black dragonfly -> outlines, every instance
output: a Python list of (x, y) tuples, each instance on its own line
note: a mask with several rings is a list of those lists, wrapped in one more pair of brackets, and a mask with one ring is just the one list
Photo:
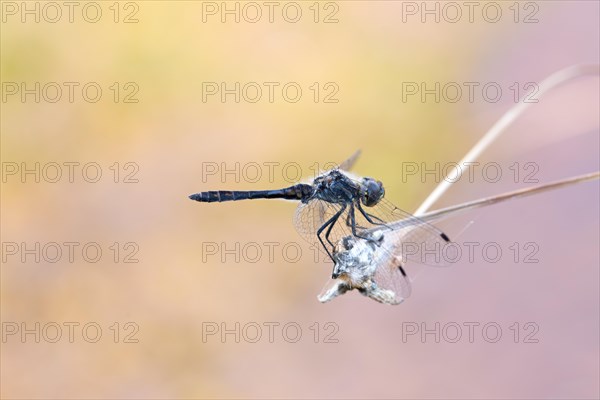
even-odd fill
[[(208, 203), (254, 199), (278, 199), (295, 200), (300, 202), (295, 213), (294, 220), (295, 229), (310, 243), (316, 244), (315, 236), (330, 258), (335, 262), (333, 253), (340, 240), (350, 235), (361, 239), (372, 240), (368, 235), (360, 233), (376, 226), (385, 227), (392, 222), (403, 220), (406, 227), (410, 226), (410, 240), (415, 243), (425, 243), (431, 246), (417, 246), (416, 250), (402, 256), (404, 261), (410, 260), (421, 264), (425, 258), (421, 252), (432, 246), (440, 247), (449, 242), (449, 238), (439, 229), (417, 217), (396, 207), (384, 198), (385, 190), (381, 182), (369, 177), (359, 178), (348, 172), (360, 154), (359, 150), (355, 154), (335, 168), (325, 172), (315, 178), (311, 184), (300, 183), (283, 189), (247, 191), (206, 191), (190, 195), (189, 198), (196, 201)], [(402, 275), (406, 275), (401, 268)]]

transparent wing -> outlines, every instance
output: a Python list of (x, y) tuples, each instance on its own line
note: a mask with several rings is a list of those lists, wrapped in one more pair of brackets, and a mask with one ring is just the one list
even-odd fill
[(358, 150), (354, 153), (347, 159), (341, 163), (340, 163), (338, 168), (342, 170), (349, 171), (351, 170), (361, 153), (361, 152), (362, 151)]
[(411, 287), (409, 279), (405, 274), (398, 257), (390, 257), (386, 254), (382, 255), (386, 260), (380, 260), (377, 268), (373, 277), (373, 280), (377, 286), (379, 288), (390, 293), (391, 295), (391, 301), (385, 301), (390, 304), (399, 304), (411, 295)]
[(384, 248), (393, 255), (400, 256), (402, 263), (409, 261), (432, 266), (445, 266), (449, 265), (444, 253), (450, 241), (448, 237), (440, 230), (434, 226), (415, 216), (398, 208), (385, 199), (381, 199), (374, 207), (361, 206), (366, 216), (359, 212), (363, 222), (367, 217), (375, 223), (368, 227), (380, 227), (385, 238)]
[[(323, 254), (327, 254), (323, 248), (317, 236), (318, 230), (343, 207), (340, 205), (331, 203), (318, 199), (313, 199), (306, 203), (300, 203), (296, 209), (294, 216), (294, 225), (297, 231), (306, 241), (320, 250)], [(333, 243), (338, 242), (332, 240)], [(338, 240), (342, 237), (341, 235)]]
[[(332, 254), (337, 243), (347, 236), (353, 235), (351, 226), (350, 211), (350, 206), (345, 206), (315, 198), (306, 203), (299, 204), (294, 215), (294, 225), (299, 234), (309, 243), (317, 247), (325, 254), (327, 254), (319, 240), (318, 233), (321, 228), (325, 227), (321, 233), (321, 237), (324, 243)], [(361, 216), (355, 213), (356, 229), (357, 234), (363, 230), (374, 226)], [(335, 217), (335, 222), (330, 222)], [(329, 221), (330, 225), (326, 225)]]

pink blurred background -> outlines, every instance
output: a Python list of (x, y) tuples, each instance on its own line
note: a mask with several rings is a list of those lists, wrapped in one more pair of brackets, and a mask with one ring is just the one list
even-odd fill
[[(440, 227), (460, 242), (498, 243), (505, 252), (500, 262), (461, 262), (447, 269), (425, 268), (419, 273), (410, 298), (401, 306), (384, 306), (353, 292), (324, 305), (315, 299), (331, 272), (330, 263), (316, 262), (291, 223), (295, 204), (277, 200), (203, 205), (186, 198), (200, 190), (277, 188), (291, 185), (278, 166), (271, 181), (264, 173), (257, 182), (213, 175), (202, 180), (205, 164), (297, 163), (309, 179), (315, 163), (339, 162), (359, 148), (364, 152), (353, 171), (385, 182), (387, 199), (412, 212), (435, 186), (434, 178), (401, 177), (405, 163), (456, 163), (497, 119), (515, 103), (510, 85), (537, 82), (567, 65), (599, 63), (599, 3), (586, 1), (518, 2), (518, 23), (513, 2), (495, 2), (504, 14), (498, 23), (487, 22), (477, 7), (472, 23), (466, 14), (456, 23), (427, 16), (403, 14), (415, 3), (354, 1), (327, 3), (297, 2), (303, 14), (298, 23), (286, 22), (281, 13), (286, 3), (278, 3), (272, 24), (261, 2), (262, 19), (255, 23), (205, 13), (224, 3), (146, 1), (118, 4), (118, 23), (111, 2), (99, 2), (103, 15), (98, 23), (85, 22), (77, 8), (73, 24), (63, 19), (55, 23), (22, 19), (3, 3), (1, 71), (4, 97), (8, 82), (98, 82), (103, 89), (103, 99), (93, 104), (76, 95), (75, 102), (21, 101), (18, 94), (2, 100), (2, 170), (11, 163), (97, 162), (104, 173), (99, 183), (88, 183), (77, 174), (72, 184), (64, 177), (57, 183), (6, 176), (2, 184), (2, 243), (98, 242), (104, 253), (99, 263), (87, 262), (78, 254), (72, 264), (64, 257), (55, 264), (3, 253), (1, 273), (1, 396), (5, 398), (599, 398), (599, 183), (595, 181), (444, 220)], [(543, 96), (479, 161), (500, 163), (504, 176), (497, 183), (459, 181), (433, 208), (437, 208), (534, 185), (512, 177), (511, 164), (535, 163), (539, 184), (598, 170), (599, 78), (586, 76)], [(402, 82), (496, 82), (504, 90), (500, 101), (439, 101), (402, 98)], [(221, 101), (217, 95), (203, 100), (203, 82), (266, 82), (296, 82), (304, 92), (298, 103), (286, 102), (277, 90), (274, 102)], [(257, 242), (264, 251), (259, 261), (208, 256), (202, 246), (214, 242), (231, 248)], [(436, 325), (463, 327), (458, 342), (407, 334), (407, 327)], [(33, 329), (36, 323), (62, 325), (62, 338), (50, 344), (48, 330), (36, 344), (34, 335), (7, 334), (12, 327)], [(510, 245), (537, 244), (536, 263), (514, 262)], [(304, 253), (297, 263), (285, 259), (280, 250), (287, 242), (299, 245)], [(489, 322), (501, 327), (502, 337), (489, 344), (480, 329)], [(80, 330), (88, 322), (101, 327), (103, 336), (94, 344)], [(138, 183), (123, 183), (126, 162), (136, 163)], [(234, 330), (238, 322), (240, 338), (207, 334), (215, 326)], [(127, 81), (137, 84), (136, 103), (123, 103)], [(301, 329), (302, 336), (294, 343), (282, 332), (285, 323)], [(135, 243), (137, 263), (123, 263), (127, 242)], [(338, 88), (337, 103), (324, 103), (328, 81)], [(266, 256), (266, 242), (278, 243), (273, 261)], [(257, 323), (263, 334), (255, 344), (243, 338), (253, 335)], [(71, 343), (65, 321), (79, 324)], [(465, 323), (479, 323), (471, 343)], [(117, 263), (109, 247), (116, 241), (121, 247)], [(117, 103), (109, 87), (116, 81), (121, 89)], [(317, 103), (310, 88), (316, 81), (321, 91)], [(111, 167), (116, 161), (121, 174), (115, 183)], [(136, 343), (124, 343), (134, 326)], [(269, 323), (275, 324), (273, 341), (268, 339)], [(128, 14), (139, 22), (122, 23)], [(338, 22), (322, 23), (328, 14)], [(538, 22), (523, 23), (527, 15)]]

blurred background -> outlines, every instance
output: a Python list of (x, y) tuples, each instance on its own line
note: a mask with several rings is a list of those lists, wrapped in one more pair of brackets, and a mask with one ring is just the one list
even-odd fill
[[(594, 181), (446, 219), (439, 226), (458, 243), (477, 243), (472, 260), (464, 256), (450, 268), (405, 268), (414, 280), (412, 296), (399, 306), (384, 306), (353, 292), (322, 305), (315, 298), (331, 274), (331, 264), (315, 256), (293, 228), (294, 203), (276, 200), (201, 205), (186, 197), (201, 190), (268, 189), (290, 186), (297, 178), (311, 179), (317, 170), (363, 150), (354, 172), (382, 180), (388, 200), (412, 213), (442, 178), (445, 166), (458, 162), (488, 128), (524, 95), (535, 96), (536, 85), (553, 72), (572, 65), (599, 63), (599, 3), (587, 1), (517, 2), (476, 2), (474, 8), (442, 2), (257, 2), (136, 1), (64, 4), (39, 2), (2, 2), (1, 53), (2, 258), (1, 277), (1, 394), (3, 398), (589, 398), (599, 397), (599, 182)], [(561, 86), (540, 99), (478, 161), (493, 168), (457, 182), (433, 209), (598, 170), (599, 78), (585, 77)], [(503, 252), (499, 258), (481, 253), (489, 243)]]

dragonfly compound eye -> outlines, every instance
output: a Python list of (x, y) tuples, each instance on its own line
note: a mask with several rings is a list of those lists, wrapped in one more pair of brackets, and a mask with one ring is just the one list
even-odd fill
[(381, 182), (370, 178), (364, 178), (363, 183), (361, 190), (361, 200), (364, 205), (370, 207), (376, 205), (384, 195), (385, 191)]

